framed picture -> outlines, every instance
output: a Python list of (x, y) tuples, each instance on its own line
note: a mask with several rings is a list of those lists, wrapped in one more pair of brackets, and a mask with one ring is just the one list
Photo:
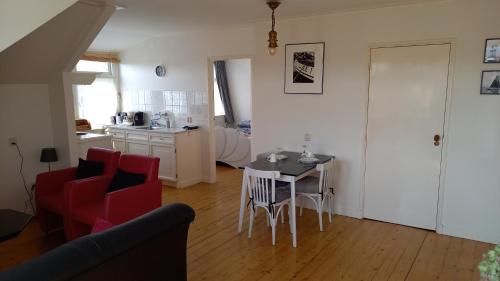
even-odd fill
[(285, 94), (323, 94), (324, 52), (325, 42), (320, 42), (317, 43), (287, 44), (285, 48)]
[(500, 70), (497, 70), (493, 71), (483, 71), (482, 76), (481, 92), (479, 92), (483, 95), (500, 95)]
[(484, 63), (500, 63), (500, 38), (495, 38), (493, 39), (487, 39), (486, 42), (485, 46)]

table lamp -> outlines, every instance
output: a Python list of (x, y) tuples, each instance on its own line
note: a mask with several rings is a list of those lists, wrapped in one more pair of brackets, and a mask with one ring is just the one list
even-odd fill
[(41, 152), (40, 162), (47, 163), (48, 163), (49, 172), (51, 169), (50, 163), (58, 161), (57, 153), (55, 148), (43, 148)]

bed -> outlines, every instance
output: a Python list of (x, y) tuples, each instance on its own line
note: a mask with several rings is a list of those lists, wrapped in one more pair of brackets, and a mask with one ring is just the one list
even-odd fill
[(250, 129), (249, 124), (248, 127), (226, 128), (217, 125), (215, 129), (216, 147), (216, 161), (224, 163), (236, 168), (244, 167), (246, 165), (251, 162)]

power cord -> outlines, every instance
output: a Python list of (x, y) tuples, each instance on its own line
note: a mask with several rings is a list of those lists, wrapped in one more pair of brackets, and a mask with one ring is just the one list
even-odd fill
[(23, 172), (24, 158), (21, 152), (20, 148), (16, 142), (11, 143), (16, 147), (19, 157), (21, 161), (20, 166), (19, 173), (23, 182), (23, 185), (26, 193), (29, 199), (25, 201), (25, 212), (30, 206), (34, 215), (35, 211), (33, 203), (33, 196), (32, 192), (29, 191)]

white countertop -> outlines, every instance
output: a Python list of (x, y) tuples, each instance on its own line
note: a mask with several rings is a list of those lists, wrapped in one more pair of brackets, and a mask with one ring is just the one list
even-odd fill
[(110, 135), (102, 134), (91, 133), (81, 132), (77, 132), (80, 133), (86, 133), (83, 135), (78, 135), (76, 136), (78, 141), (81, 142), (85, 142), (98, 140), (102, 140), (111, 138), (111, 136)]
[(148, 126), (139, 126), (119, 125), (113, 125), (111, 126), (106, 126), (106, 128), (113, 129), (134, 130), (141, 132), (150, 133), (170, 133), (174, 134), (179, 133), (186, 132), (188, 131), (182, 128), (166, 128), (150, 130), (145, 129), (143, 128), (148, 128)]

